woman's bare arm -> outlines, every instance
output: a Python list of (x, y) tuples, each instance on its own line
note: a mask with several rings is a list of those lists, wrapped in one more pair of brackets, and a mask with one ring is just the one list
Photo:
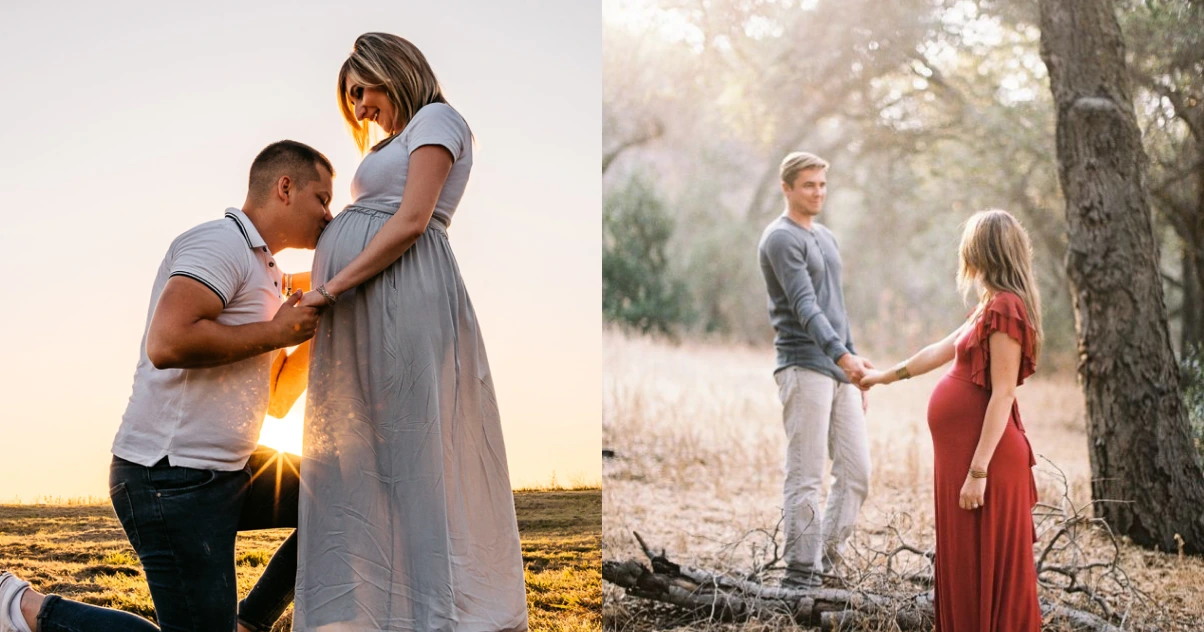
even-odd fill
[(1007, 424), (1015, 397), (1021, 361), (1021, 344), (1004, 332), (995, 332), (989, 337), (991, 394), (978, 444), (971, 462), (971, 469), (986, 471)]
[(911, 377), (923, 374), (945, 365), (955, 357), (956, 341), (967, 324), (963, 324), (943, 339), (927, 346), (894, 368), (886, 370), (875, 370), (867, 372), (861, 384), (864, 389), (879, 384), (889, 384), (903, 378), (899, 376), (900, 369), (905, 369), (907, 376)]
[[(374, 276), (396, 261), (421, 236), (430, 220), (441, 191), (453, 164), (451, 153), (442, 145), (425, 145), (411, 152), (405, 189), (398, 211), (386, 222), (361, 253), (324, 285), (324, 289), (335, 297)], [(316, 292), (304, 295), (312, 301), (322, 301), (322, 296)]]

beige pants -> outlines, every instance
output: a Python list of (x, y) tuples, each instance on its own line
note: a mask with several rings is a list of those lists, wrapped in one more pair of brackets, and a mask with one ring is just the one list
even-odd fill
[[(784, 489), (785, 558), (788, 572), (820, 571), (822, 555), (837, 556), (850, 535), (867, 494), (871, 468), (867, 436), (860, 391), (852, 385), (840, 382), (820, 373), (798, 367), (789, 367), (776, 373), (787, 441), (786, 470)], [(832, 482), (825, 509), (819, 506), (825, 470), (829, 456), (832, 460)]]

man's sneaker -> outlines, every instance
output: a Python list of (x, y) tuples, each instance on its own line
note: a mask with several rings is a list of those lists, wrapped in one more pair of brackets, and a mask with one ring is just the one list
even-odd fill
[(14, 601), (20, 598), (23, 591), (29, 587), (29, 583), (21, 580), (7, 571), (0, 575), (0, 632), (18, 632), (26, 629), (24, 621), (16, 622), (11, 619)]
[(782, 588), (803, 589), (805, 590), (810, 589), (821, 588), (823, 581), (821, 575), (813, 571), (805, 570), (796, 571), (788, 569), (781, 583)]

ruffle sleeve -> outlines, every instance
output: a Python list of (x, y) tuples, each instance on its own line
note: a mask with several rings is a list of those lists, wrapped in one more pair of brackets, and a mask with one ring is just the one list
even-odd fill
[(1003, 332), (1021, 344), (1021, 361), (1018, 376), (1017, 385), (1023, 384), (1024, 380), (1035, 372), (1035, 351), (1036, 335), (1028, 320), (1025, 305), (1022, 299), (1013, 293), (1000, 292), (987, 304), (975, 325), (974, 339), (971, 344), (972, 350), (970, 359), (971, 381), (983, 389), (991, 390), (989, 341), (991, 334), (998, 331)]

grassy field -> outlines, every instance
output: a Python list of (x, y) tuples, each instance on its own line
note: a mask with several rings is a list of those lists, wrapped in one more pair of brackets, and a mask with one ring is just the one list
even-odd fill
[[(140, 566), (109, 504), (65, 504), (61, 505), (0, 505), (0, 569), (11, 571), (30, 581), (39, 591), (60, 594), (79, 601), (116, 608), (153, 618), (153, 607)], [(514, 494), (524, 558), (531, 629), (536, 631), (575, 632), (601, 629), (601, 493), (598, 489), (571, 491), (521, 491)], [(267, 530), (240, 535), (236, 554), (240, 597), (247, 593), (280, 542), (290, 533), (286, 530)], [(292, 615), (291, 607), (272, 630), (289, 630)]]
[[(773, 532), (781, 516), (784, 437), (776, 386), (771, 376), (772, 349), (693, 343), (674, 345), (607, 332), (604, 336), (603, 375), (603, 445), (616, 453), (603, 464), (603, 548), (607, 560), (644, 559), (633, 532), (638, 532), (654, 549), (664, 547), (674, 562), (716, 570), (746, 571), (771, 557)], [(942, 371), (871, 391), (867, 422), (874, 470), (869, 498), (863, 508), (849, 561), (855, 573), (883, 575), (882, 557), (874, 552), (890, 551), (902, 541), (927, 550), (934, 541), (931, 497), (932, 449), (926, 421), (927, 399)], [(1041, 501), (1060, 507), (1082, 507), (1091, 499), (1083, 398), (1072, 373), (1039, 374), (1017, 392), (1022, 414), (1040, 463), (1036, 471)], [(1149, 551), (1121, 542), (1119, 563), (1135, 590), (1122, 590), (1100, 579), (1101, 591), (1129, 613), (1125, 629), (1199, 630), (1204, 608), (1204, 560)], [(654, 629), (706, 630), (796, 630), (784, 621), (721, 625), (679, 619), (667, 609), (630, 596), (614, 585), (604, 585), (603, 627), (607, 629), (637, 632)], [(1093, 536), (1084, 534), (1079, 563), (1103, 558), (1113, 549)], [(925, 574), (926, 560), (909, 554), (895, 559), (895, 571)], [(1097, 613), (1081, 596), (1042, 588), (1042, 595)], [(1052, 536), (1048, 524), (1038, 524), (1044, 542)], [(898, 359), (870, 357), (882, 367)]]

